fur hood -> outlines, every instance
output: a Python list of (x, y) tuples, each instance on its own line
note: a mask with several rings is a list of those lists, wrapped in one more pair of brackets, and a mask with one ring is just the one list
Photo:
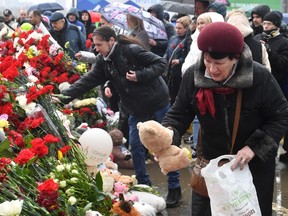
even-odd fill
[(249, 35), (253, 32), (253, 30), (250, 25), (248, 19), (244, 14), (240, 13), (234, 13), (232, 16), (231, 15), (227, 21), (227, 23), (233, 25), (239, 29), (243, 36), (244, 37), (248, 36)]

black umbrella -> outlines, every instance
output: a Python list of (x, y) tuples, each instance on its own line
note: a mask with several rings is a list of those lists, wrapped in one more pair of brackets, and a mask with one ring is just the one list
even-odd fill
[(28, 12), (35, 10), (39, 10), (42, 13), (46, 11), (49, 11), (54, 12), (59, 10), (63, 10), (64, 8), (59, 4), (55, 2), (51, 2), (53, 3), (40, 3), (36, 5), (31, 6), (28, 10)]
[(162, 1), (161, 4), (164, 8), (165, 10), (181, 14), (189, 14), (193, 15), (194, 13), (194, 0), (165, 0), (167, 1)]

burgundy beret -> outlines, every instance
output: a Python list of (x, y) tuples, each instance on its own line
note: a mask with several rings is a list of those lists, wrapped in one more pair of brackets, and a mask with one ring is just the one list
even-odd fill
[(209, 24), (203, 28), (203, 29), (200, 33), (197, 40), (198, 46), (198, 48), (204, 52), (216, 53), (231, 54), (238, 54), (242, 51), (244, 43), (244, 39), (242, 34), (241, 33), (237, 28), (230, 24), (223, 22), (216, 22)]

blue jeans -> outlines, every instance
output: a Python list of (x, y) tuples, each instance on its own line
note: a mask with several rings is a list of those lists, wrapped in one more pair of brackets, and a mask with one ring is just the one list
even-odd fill
[[(145, 152), (143, 144), (140, 141), (138, 128), (137, 130), (137, 124), (138, 122), (142, 122), (153, 119), (158, 122), (161, 122), (167, 111), (169, 110), (170, 106), (168, 103), (166, 106), (158, 110), (151, 116), (136, 117), (131, 115), (130, 115), (128, 120), (129, 124), (129, 139), (130, 149), (134, 166), (135, 174), (139, 184), (147, 184), (147, 185), (151, 184), (151, 182), (149, 176), (146, 171), (145, 156)], [(180, 172), (176, 171), (174, 172), (168, 173), (168, 188), (174, 188), (179, 187), (179, 173)]]
[(196, 115), (192, 123), (193, 125), (193, 148), (194, 150), (197, 149), (198, 135), (199, 127), (200, 123), (199, 125), (199, 121)]

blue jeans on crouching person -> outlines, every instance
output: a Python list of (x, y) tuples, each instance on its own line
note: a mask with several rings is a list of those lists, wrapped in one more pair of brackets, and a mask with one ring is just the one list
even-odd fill
[[(168, 103), (166, 106), (158, 110), (151, 116), (146, 116), (138, 117), (130, 115), (128, 120), (129, 124), (129, 139), (130, 149), (134, 166), (135, 174), (139, 184), (144, 184), (151, 185), (151, 182), (149, 176), (146, 171), (145, 156), (145, 152), (144, 147), (140, 140), (139, 136), (139, 132), (137, 128), (137, 123), (147, 121), (152, 119), (158, 122), (161, 122), (167, 111), (169, 110), (170, 106)], [(175, 171), (175, 172), (168, 173), (168, 187), (169, 189), (174, 188), (176, 188), (180, 186), (179, 181), (179, 171)]]

